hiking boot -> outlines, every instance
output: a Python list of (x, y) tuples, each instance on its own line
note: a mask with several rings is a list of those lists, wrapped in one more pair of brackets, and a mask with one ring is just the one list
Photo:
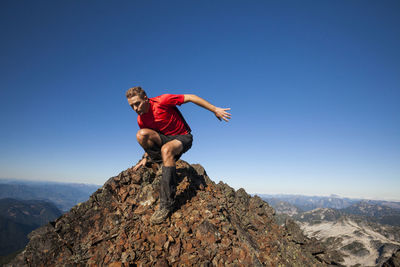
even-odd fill
[(172, 210), (165, 207), (161, 207), (156, 211), (155, 211), (153, 215), (152, 215), (150, 219), (151, 223), (155, 224), (159, 224), (165, 221), (165, 219), (167, 219), (171, 211)]

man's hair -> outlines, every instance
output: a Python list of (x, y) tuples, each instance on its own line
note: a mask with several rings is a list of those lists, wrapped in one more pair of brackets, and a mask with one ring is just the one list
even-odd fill
[(147, 96), (146, 92), (139, 86), (135, 87), (133, 87), (128, 89), (126, 92), (126, 97), (129, 98), (136, 96), (138, 96), (143, 99), (146, 95)]

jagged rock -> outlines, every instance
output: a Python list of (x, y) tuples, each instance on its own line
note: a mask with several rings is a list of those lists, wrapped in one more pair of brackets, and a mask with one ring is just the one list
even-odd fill
[(400, 249), (393, 253), (393, 254), (387, 261), (383, 263), (382, 267), (396, 267), (400, 266)]
[(309, 252), (313, 255), (320, 261), (328, 265), (341, 266), (340, 262), (343, 262), (343, 256), (335, 250), (329, 249), (320, 242), (315, 238), (307, 238), (303, 233), (303, 232), (299, 226), (293, 219), (287, 218), (284, 225), (287, 232), (287, 235), (289, 239), (297, 244), (301, 245), (305, 250)]
[(159, 225), (151, 225), (150, 218), (158, 204), (161, 174), (156, 166), (142, 168), (135, 172), (130, 168), (111, 178), (84, 203), (76, 206), (52, 223), (38, 229), (30, 234), (30, 242), (24, 250), (8, 266), (233, 266), (326, 266), (333, 263), (320, 247), (305, 238), (300, 232), (293, 234), (294, 229), (291, 225), (286, 229), (275, 222), (273, 209), (258, 197), (250, 197), (242, 188), (236, 191), (222, 182), (216, 184), (210, 180), (205, 171), (200, 165), (190, 165), (183, 161), (177, 161), (178, 183), (176, 201), (176, 208), (170, 218)]

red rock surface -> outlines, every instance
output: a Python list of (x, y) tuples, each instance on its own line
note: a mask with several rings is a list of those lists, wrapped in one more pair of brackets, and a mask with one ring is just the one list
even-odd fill
[(324, 266), (330, 262), (323, 249), (315, 246), (296, 229), (292, 230), (278, 226), (274, 219), (274, 210), (258, 197), (250, 197), (242, 188), (236, 191), (222, 182), (216, 184), (210, 180), (203, 168), (199, 165), (190, 165), (183, 161), (178, 161), (177, 166), (179, 184), (177, 188), (177, 206), (170, 218), (160, 225), (152, 225), (149, 219), (158, 206), (160, 173), (156, 164), (149, 168), (144, 167), (135, 173), (131, 168), (110, 179), (90, 197), (88, 201), (76, 206), (52, 223), (38, 229), (30, 234), (30, 241), (26, 248), (9, 266), (197, 266)]

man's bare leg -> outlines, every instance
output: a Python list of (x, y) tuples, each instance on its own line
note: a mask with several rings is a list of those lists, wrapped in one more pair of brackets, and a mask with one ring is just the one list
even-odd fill
[(143, 128), (145, 129), (140, 129), (137, 133), (136, 137), (138, 142), (144, 149), (148, 149), (153, 147), (156, 145), (159, 147), (161, 147), (161, 139), (158, 133), (155, 131), (151, 129)]
[(161, 147), (161, 153), (163, 161), (162, 174), (162, 178), (160, 182), (160, 208), (155, 212), (151, 218), (152, 223), (157, 224), (162, 223), (169, 215), (173, 208), (176, 189), (176, 167), (175, 156), (180, 154), (182, 152), (183, 148), (182, 142), (178, 140), (172, 140)]
[[(161, 139), (158, 133), (155, 131), (151, 129), (144, 128), (139, 130), (136, 135), (138, 143), (140, 144), (145, 151), (153, 148), (154, 150), (156, 147), (160, 148), (161, 146)], [(138, 170), (141, 166), (144, 166), (147, 162), (146, 156), (134, 167), (134, 171)]]
[(173, 140), (163, 145), (161, 149), (161, 153), (163, 161), (164, 166), (169, 167), (175, 167), (175, 156), (179, 155), (182, 151), (183, 149), (183, 145), (181, 141), (177, 140)]

